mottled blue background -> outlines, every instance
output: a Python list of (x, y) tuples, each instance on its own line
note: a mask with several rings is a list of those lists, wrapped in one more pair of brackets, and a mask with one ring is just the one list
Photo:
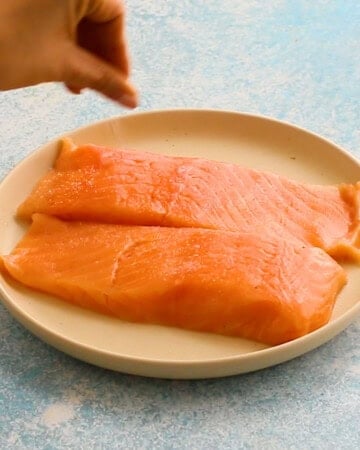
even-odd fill
[[(120, 448), (131, 449), (360, 449), (360, 380), (359, 321), (323, 347), (291, 362), (261, 372), (219, 380), (188, 382), (153, 380), (119, 374), (86, 365), (52, 349), (31, 335), (13, 320), (4, 308), (0, 305), (0, 449)], [(128, 4), (128, 30), (133, 58), (134, 78), (142, 94), (140, 110), (179, 107), (208, 107), (260, 113), (289, 121), (324, 135), (360, 157), (360, 4), (358, 0), (248, 0), (130, 0)], [(0, 179), (36, 146), (66, 131), (102, 118), (127, 113), (90, 92), (74, 98), (60, 86), (51, 84), (44, 86), (0, 94)]]

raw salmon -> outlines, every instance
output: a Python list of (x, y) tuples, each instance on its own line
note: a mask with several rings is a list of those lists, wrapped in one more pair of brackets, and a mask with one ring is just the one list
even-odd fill
[(272, 237), (267, 233), (244, 233), (188, 228), (126, 226), (85, 222), (66, 222), (41, 214), (35, 214), (30, 229), (10, 255), (2, 257), (1, 270), (27, 286), (57, 296), (74, 304), (129, 321), (165, 325), (246, 338), (273, 345), (283, 343), (304, 335), (322, 326), (329, 320), (337, 294), (346, 281), (345, 271), (321, 249), (309, 246), (297, 241)]
[(65, 140), (54, 168), (41, 179), (31, 194), (18, 209), (18, 217), (30, 219), (32, 213), (43, 213), (70, 220), (90, 220), (112, 223), (182, 227), (192, 227), (247, 232), (261, 226), (280, 234), (287, 235), (323, 249), (335, 258), (360, 261), (359, 200), (360, 183), (335, 186), (326, 186), (302, 184), (272, 173), (242, 167), (237, 165), (196, 158), (175, 157), (141, 152), (119, 150), (90, 145), (76, 147)]

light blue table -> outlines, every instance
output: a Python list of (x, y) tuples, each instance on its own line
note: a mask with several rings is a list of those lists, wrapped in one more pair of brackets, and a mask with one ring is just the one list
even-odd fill
[[(251, 374), (219, 380), (188, 382), (154, 380), (118, 374), (79, 362), (45, 345), (17, 324), (0, 305), (0, 449), (114, 449), (345, 449), (354, 450), (360, 447), (360, 325), (358, 321), (329, 343), (305, 356), (274, 368)], [(133, 58), (135, 80), (142, 93), (141, 110), (178, 107), (218, 108), (259, 113), (290, 121), (324, 135), (360, 157), (360, 4), (358, 0), (182, 0), (128, 0), (128, 28)], [(62, 133), (95, 120), (126, 113), (91, 92), (75, 98), (55, 84), (13, 92), (0, 93), (0, 179), (35, 147)]]

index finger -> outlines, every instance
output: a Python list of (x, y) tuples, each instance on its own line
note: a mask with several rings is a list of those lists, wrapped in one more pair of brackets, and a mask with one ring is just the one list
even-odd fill
[(125, 9), (123, 3), (118, 0), (89, 0), (87, 8), (83, 13), (84, 20), (79, 24), (79, 32), (80, 44), (118, 68), (125, 76), (129, 76), (130, 68), (129, 55), (125, 32)]

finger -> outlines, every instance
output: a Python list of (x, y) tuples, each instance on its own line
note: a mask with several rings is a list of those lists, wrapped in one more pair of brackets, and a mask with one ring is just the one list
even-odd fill
[(64, 62), (63, 76), (62, 77), (67, 86), (75, 87), (78, 89), (89, 88), (97, 91), (109, 98), (118, 102), (125, 106), (132, 108), (137, 107), (137, 92), (130, 82), (118, 71), (114, 67), (79, 47), (72, 45), (66, 55), (66, 59)]
[(81, 93), (81, 88), (77, 87), (73, 85), (69, 85), (65, 83), (66, 88), (72, 93), (78, 95)]
[[(116, 66), (127, 76), (129, 77), (130, 67), (128, 47), (125, 34), (125, 9), (122, 0), (90, 0), (88, 4), (88, 9), (85, 14), (85, 18), (95, 24), (99, 24), (100, 32), (97, 37), (98, 42), (102, 37), (102, 49), (98, 54)], [(95, 42), (89, 35), (88, 43)]]
[(125, 13), (123, 2), (120, 0), (89, 0), (87, 6), (87, 10), (83, 12), (83, 17), (86, 17), (91, 20), (98, 23), (102, 23), (110, 21), (117, 17), (121, 16), (123, 17)]
[(119, 19), (115, 19), (109, 22), (103, 23), (96, 23), (92, 22), (85, 18), (78, 26), (77, 35), (77, 40), (79, 45), (108, 62), (116, 67), (127, 77), (129, 76), (130, 68), (128, 50), (123, 28), (121, 23), (119, 23)]

